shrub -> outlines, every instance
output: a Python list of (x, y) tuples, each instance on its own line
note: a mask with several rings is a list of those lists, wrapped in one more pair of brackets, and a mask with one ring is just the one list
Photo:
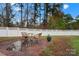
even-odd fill
[(51, 40), (51, 36), (49, 34), (47, 37), (47, 41), (50, 42)]

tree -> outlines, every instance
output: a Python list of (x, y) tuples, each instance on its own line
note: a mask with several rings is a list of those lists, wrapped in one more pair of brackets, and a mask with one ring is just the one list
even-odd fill
[(73, 20), (72, 16), (69, 14), (65, 14), (63, 17), (64, 22), (66, 26), (65, 25), (66, 29), (71, 29), (72, 27), (71, 23)]
[(22, 23), (23, 19), (22, 16), (23, 18), (23, 7), (24, 7), (22, 3), (20, 3), (19, 6), (21, 9), (21, 27), (23, 27), (23, 21)]
[(4, 26), (4, 14), (3, 16), (4, 9), (3, 4), (0, 4), (0, 7), (2, 11), (0, 13), (0, 26)]
[(79, 14), (77, 17), (76, 15), (76, 20), (79, 21)]
[(12, 26), (11, 18), (13, 18), (12, 12), (11, 5), (10, 3), (6, 3), (5, 6), (5, 11), (4, 20), (5, 18), (4, 22), (4, 26), (9, 26), (7, 27)]
[(79, 29), (79, 14), (77, 17), (76, 15), (75, 21), (72, 23), (71, 24), (74, 30), (75, 29)]
[(29, 23), (28, 22), (28, 2), (27, 5), (27, 28)]
[[(51, 8), (49, 10), (50, 13), (51, 13), (49, 16), (49, 19), (48, 19), (48, 28), (50, 28), (50, 29), (65, 29), (65, 25), (63, 21), (63, 15), (64, 15), (63, 12), (61, 11), (61, 6), (62, 6), (62, 4), (57, 4), (57, 3), (56, 4), (52, 4), (53, 5), (53, 8)], [(52, 15), (51, 14), (52, 14)]]
[(11, 10), (12, 7), (10, 3), (5, 3), (7, 4), (0, 4), (1, 11), (0, 14), (0, 26), (5, 26), (10, 27), (8, 26), (13, 26), (12, 18), (14, 17), (14, 14), (12, 14), (12, 8)]
[(38, 3), (35, 3), (33, 4), (34, 6), (33, 12), (34, 10), (32, 17), (32, 23), (31, 23), (34, 28), (35, 28), (36, 23), (37, 19), (39, 16), (39, 11), (38, 13), (39, 9), (38, 11), (39, 5)]
[(65, 29), (65, 24), (62, 18), (61, 18), (56, 21), (54, 17), (55, 16), (49, 16), (48, 23), (48, 28), (51, 29)]
[(45, 28), (47, 28), (47, 25), (48, 13), (49, 4), (47, 3), (45, 3), (44, 6), (44, 15), (43, 26)]

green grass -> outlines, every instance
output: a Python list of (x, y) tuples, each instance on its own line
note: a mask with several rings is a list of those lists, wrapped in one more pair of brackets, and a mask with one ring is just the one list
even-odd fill
[[(55, 36), (51, 38), (63, 37), (67, 37), (71, 40), (68, 40), (71, 45), (71, 47), (75, 49), (77, 51), (74, 53), (77, 53), (75, 54), (79, 56), (79, 36)], [(46, 55), (50, 55), (50, 50), (51, 49), (47, 48), (44, 53)], [(46, 38), (45, 36), (44, 38)], [(48, 52), (49, 52), (49, 53), (48, 54)]]
[(76, 54), (79, 55), (79, 36), (74, 36), (76, 37), (71, 37), (71, 44), (74, 49), (76, 49)]
[(0, 42), (3, 41), (10, 40), (14, 40), (18, 38), (16, 37), (0, 37)]

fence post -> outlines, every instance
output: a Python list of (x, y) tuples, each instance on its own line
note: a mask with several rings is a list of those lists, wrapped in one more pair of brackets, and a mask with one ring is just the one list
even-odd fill
[(8, 27), (6, 27), (6, 28), (7, 35), (5, 36), (9, 37), (8, 32)]
[(19, 37), (19, 28), (17, 28), (17, 37)]

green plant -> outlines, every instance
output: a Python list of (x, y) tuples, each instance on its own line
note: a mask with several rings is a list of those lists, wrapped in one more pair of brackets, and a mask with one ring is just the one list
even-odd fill
[(47, 41), (50, 42), (51, 40), (51, 36), (49, 34), (47, 37)]

